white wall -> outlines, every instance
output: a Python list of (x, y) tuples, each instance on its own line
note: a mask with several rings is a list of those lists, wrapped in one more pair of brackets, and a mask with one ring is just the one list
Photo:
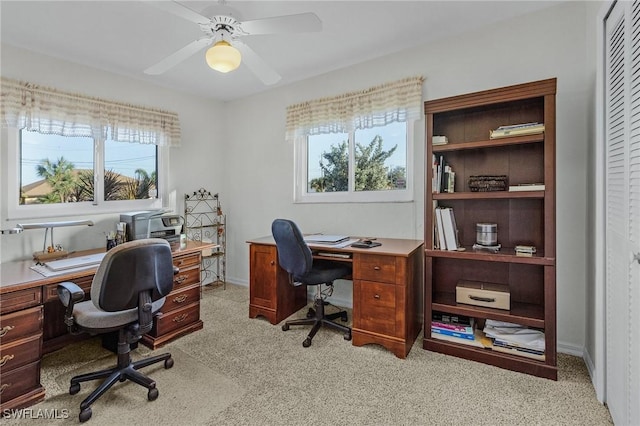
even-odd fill
[[(221, 186), (223, 172), (219, 165), (223, 164), (218, 148), (225, 143), (224, 132), (223, 103), (183, 94), (110, 73), (33, 53), (6, 45), (1, 45), (1, 76), (28, 81), (58, 89), (116, 101), (169, 110), (179, 113), (182, 137), (181, 147), (170, 149), (169, 190), (174, 191), (177, 197), (177, 209), (182, 215), (184, 207), (184, 194), (203, 187), (215, 193)], [(105, 232), (114, 230), (119, 214), (87, 216), (97, 224), (93, 227), (73, 228), (58, 228), (55, 232), (55, 241), (72, 250), (80, 250), (102, 246), (105, 242)], [(42, 249), (44, 231), (35, 230), (16, 235), (4, 235), (0, 238), (2, 262), (18, 259), (29, 258), (32, 252)], [(0, 228), (15, 227), (16, 220), (7, 221), (5, 217), (0, 217)], [(0, 211), (5, 211), (6, 197), (0, 197)], [(3, 155), (6, 155), (6, 140), (1, 140)], [(50, 220), (69, 220), (77, 217), (57, 217)]]
[[(225, 176), (223, 201), (229, 214), (228, 277), (235, 282), (248, 283), (248, 239), (269, 234), (271, 221), (278, 216), (296, 220), (305, 232), (322, 231), (384, 237), (423, 238), (424, 142), (424, 122), (420, 123), (415, 139), (416, 197), (413, 203), (371, 204), (293, 204), (293, 147), (285, 142), (285, 108), (290, 104), (365, 88), (404, 77), (418, 75), (425, 76), (424, 96), (427, 100), (553, 77), (558, 77), (557, 106), (557, 247), (558, 338), (560, 350), (581, 354), (585, 336), (586, 194), (587, 158), (586, 120), (588, 99), (591, 93), (587, 83), (588, 69), (593, 65), (586, 63), (585, 40), (585, 3), (570, 2), (478, 31), (444, 40), (330, 73), (295, 84), (229, 103), (226, 107), (229, 140), (225, 154), (229, 169)], [(351, 290), (348, 283), (339, 283), (334, 294), (338, 299), (348, 298)]]

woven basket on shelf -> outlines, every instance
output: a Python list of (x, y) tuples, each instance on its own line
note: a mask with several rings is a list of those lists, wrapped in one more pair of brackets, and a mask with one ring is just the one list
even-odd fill
[(502, 191), (506, 191), (508, 187), (508, 179), (506, 175), (490, 176), (492, 175), (476, 175), (474, 176), (470, 176), (468, 180), (469, 187), (471, 192), (481, 192)]

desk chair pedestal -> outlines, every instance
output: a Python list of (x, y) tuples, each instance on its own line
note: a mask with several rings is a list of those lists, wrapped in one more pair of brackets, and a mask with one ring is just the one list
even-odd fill
[(339, 317), (344, 322), (348, 321), (347, 311), (342, 311), (325, 315), (325, 305), (329, 304), (322, 299), (321, 285), (316, 285), (317, 289), (314, 304), (314, 308), (309, 310), (306, 318), (287, 321), (282, 326), (283, 331), (288, 331), (291, 325), (313, 325), (313, 326), (307, 337), (303, 342), (303, 347), (310, 347), (313, 338), (322, 325), (335, 329), (344, 333), (344, 339), (349, 341), (352, 338), (351, 333), (351, 328), (347, 326), (339, 324), (333, 321)]
[(120, 328), (118, 342), (117, 366), (108, 369), (76, 376), (71, 379), (70, 384), (69, 394), (74, 395), (80, 391), (80, 383), (82, 382), (106, 378), (88, 397), (84, 399), (80, 405), (80, 410), (79, 419), (81, 423), (91, 418), (92, 412), (90, 406), (94, 402), (117, 382), (122, 382), (130, 380), (148, 389), (148, 400), (152, 401), (158, 398), (159, 393), (156, 387), (156, 382), (147, 376), (137, 371), (138, 369), (163, 361), (166, 369), (173, 367), (174, 363), (170, 353), (163, 354), (147, 358), (133, 362), (131, 360), (131, 344), (138, 341), (140, 337), (134, 336), (130, 331)]

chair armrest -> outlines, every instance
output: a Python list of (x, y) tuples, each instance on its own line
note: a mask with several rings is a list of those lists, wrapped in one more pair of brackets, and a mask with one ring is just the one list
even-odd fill
[(57, 289), (57, 293), (62, 303), (66, 308), (84, 299), (84, 292), (79, 286), (74, 283), (70, 282), (63, 282), (58, 284)]
[(64, 321), (68, 328), (71, 334), (77, 334), (78, 330), (73, 315), (73, 310), (75, 303), (82, 301), (84, 298), (84, 292), (77, 284), (70, 282), (63, 282), (58, 284), (57, 291), (59, 298), (62, 303), (66, 308), (64, 316)]

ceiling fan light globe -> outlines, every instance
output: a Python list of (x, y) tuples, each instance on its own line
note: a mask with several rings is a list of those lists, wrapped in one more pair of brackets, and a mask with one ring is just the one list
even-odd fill
[(234, 70), (238, 68), (241, 62), (241, 55), (239, 51), (224, 40), (222, 40), (215, 43), (212, 47), (207, 50), (205, 58), (209, 67), (219, 72), (226, 73)]

